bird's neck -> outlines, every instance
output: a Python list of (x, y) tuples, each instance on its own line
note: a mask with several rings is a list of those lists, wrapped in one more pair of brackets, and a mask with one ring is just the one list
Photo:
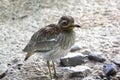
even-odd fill
[(71, 47), (74, 43), (75, 39), (75, 34), (73, 30), (69, 30), (67, 31), (63, 31), (60, 36), (60, 40), (58, 41), (62, 42), (60, 44), (62, 49), (66, 49), (64, 50), (71, 48)]

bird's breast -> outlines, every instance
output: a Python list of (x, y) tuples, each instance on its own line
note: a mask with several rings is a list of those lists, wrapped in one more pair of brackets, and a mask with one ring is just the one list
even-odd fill
[(72, 32), (64, 32), (60, 34), (59, 39), (59, 44), (61, 48), (61, 49), (65, 50), (70, 49), (73, 44), (74, 44), (75, 40), (75, 35), (74, 31), (70, 31)]

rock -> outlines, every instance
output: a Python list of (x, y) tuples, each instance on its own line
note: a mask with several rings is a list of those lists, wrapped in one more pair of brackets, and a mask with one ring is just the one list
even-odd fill
[(64, 67), (64, 71), (65, 70), (70, 73), (68, 74), (69, 78), (71, 78), (78, 77), (83, 78), (87, 76), (89, 76), (87, 75), (91, 73), (91, 69), (87, 66), (77, 66), (75, 67)]
[(74, 52), (80, 50), (81, 49), (79, 45), (73, 45), (70, 50), (70, 52)]
[(119, 54), (115, 56), (112, 60), (114, 63), (120, 66), (120, 54)]
[(104, 56), (100, 56), (100, 54), (92, 53), (88, 55), (88, 59), (94, 61), (100, 62), (104, 62), (105, 60), (106, 59), (102, 57)]
[(117, 66), (116, 65), (112, 63), (113, 64), (108, 64), (104, 66), (103, 71), (106, 77), (108, 77), (116, 75), (117, 71)]
[(68, 55), (60, 59), (60, 65), (65, 67), (66, 66), (73, 66), (80, 65), (84, 63), (85, 63), (84, 57), (86, 57), (80, 53), (76, 53), (72, 54), (74, 53), (69, 53)]

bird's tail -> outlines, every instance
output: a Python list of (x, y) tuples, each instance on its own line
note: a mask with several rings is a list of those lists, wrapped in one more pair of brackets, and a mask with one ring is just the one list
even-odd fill
[(25, 61), (31, 56), (35, 53), (29, 52), (28, 52), (24, 60)]

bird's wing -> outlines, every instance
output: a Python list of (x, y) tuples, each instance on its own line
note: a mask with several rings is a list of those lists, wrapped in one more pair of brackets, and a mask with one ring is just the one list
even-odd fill
[(33, 52), (31, 51), (36, 52), (37, 51), (41, 52), (48, 51), (54, 48), (57, 44), (57, 37), (60, 32), (59, 27), (57, 27), (57, 25), (52, 24), (45, 27), (46, 28), (41, 28), (40, 30), (33, 34), (33, 37), (32, 35), (31, 39), (27, 45), (24, 49), (23, 51), (28, 52)]

